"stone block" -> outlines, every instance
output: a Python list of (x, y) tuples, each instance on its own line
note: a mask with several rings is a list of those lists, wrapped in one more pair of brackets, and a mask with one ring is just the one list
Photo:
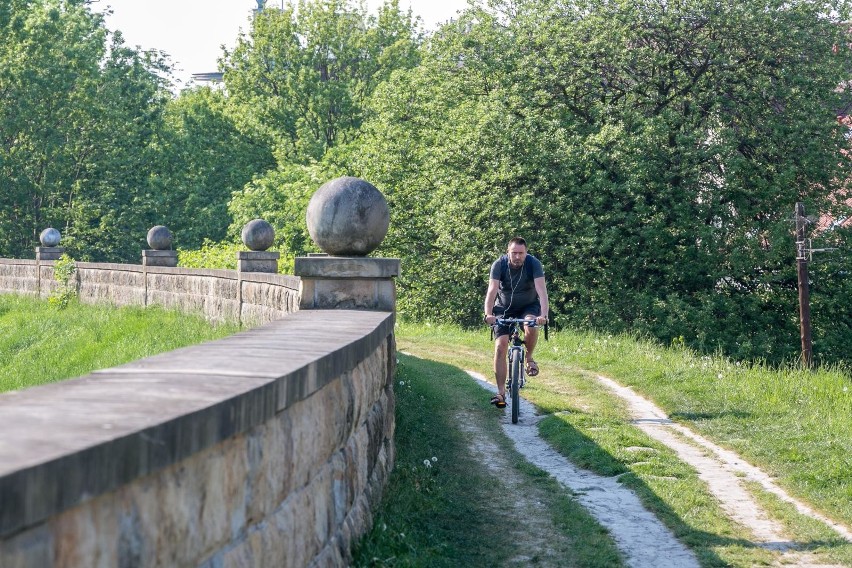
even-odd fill
[(293, 447), (293, 487), (301, 487), (308, 484), (317, 471), (318, 464), (324, 464), (330, 459), (331, 455), (345, 444), (345, 410), (341, 384), (337, 381), (322, 389), (308, 398), (293, 405), (287, 410), (291, 420)]
[(39, 261), (52, 261), (59, 260), (66, 250), (64, 247), (36, 247), (36, 259)]
[(306, 278), (352, 278), (356, 279), (373, 278), (385, 279), (400, 276), (400, 260), (389, 258), (357, 257), (317, 256), (297, 257), (294, 262), (294, 274), (299, 277)]
[(54, 518), (49, 525), (54, 536), (55, 552), (53, 567), (60, 568), (83, 566), (107, 566), (116, 565), (119, 557), (118, 543), (121, 528), (112, 502), (108, 499), (100, 498), (86, 504), (74, 508)]
[(0, 539), (0, 564), (5, 568), (18, 568), (49, 567), (53, 566), (54, 547), (53, 536), (47, 525), (43, 524), (18, 534), (8, 539)]
[(395, 283), (390, 279), (326, 279), (303, 277), (301, 284), (301, 296), (300, 309), (350, 309), (388, 311), (394, 311), (396, 302)]
[(247, 438), (247, 481), (249, 485), (246, 516), (248, 525), (258, 523), (270, 516), (286, 498), (292, 489), (293, 441), (293, 432), (288, 414), (282, 411), (272, 420), (254, 430)]
[(350, 440), (346, 450), (347, 464), (347, 469), (352, 477), (353, 489), (353, 493), (355, 496), (363, 494), (368, 484), (370, 467), (369, 466), (369, 433), (365, 423), (356, 432)]
[(142, 250), (143, 266), (158, 267), (177, 267), (177, 251), (167, 250)]
[(309, 497), (308, 501), (312, 510), (313, 525), (311, 528), (318, 550), (327, 543), (331, 537), (333, 524), (332, 468), (330, 462), (325, 464), (305, 490)]
[(276, 252), (260, 251), (237, 251), (238, 271), (242, 272), (277, 273), (278, 269), (278, 261), (280, 257), (280, 253)]
[(298, 538), (297, 512), (296, 507), (298, 499), (288, 498), (274, 514), (268, 524), (267, 530), (273, 535), (280, 544), (282, 552), (279, 562), (282, 567), (295, 567), (306, 566), (308, 562), (305, 550)]

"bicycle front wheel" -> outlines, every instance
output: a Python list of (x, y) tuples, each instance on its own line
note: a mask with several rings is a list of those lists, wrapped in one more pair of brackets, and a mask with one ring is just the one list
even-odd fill
[(516, 352), (510, 362), (510, 377), (512, 404), (511, 415), (512, 413), (512, 423), (517, 424), (519, 417), (519, 402), (520, 396), (519, 396), (522, 367), (522, 356)]

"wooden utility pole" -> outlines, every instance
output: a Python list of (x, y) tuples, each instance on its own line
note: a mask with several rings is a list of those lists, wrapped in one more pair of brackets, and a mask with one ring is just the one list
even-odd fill
[(812, 368), (812, 348), (811, 325), (809, 296), (808, 255), (809, 249), (805, 236), (805, 226), (807, 222), (804, 210), (804, 204), (800, 202), (795, 205), (797, 260), (798, 288), (800, 323), (800, 331), (802, 355), (802, 363), (805, 368)]

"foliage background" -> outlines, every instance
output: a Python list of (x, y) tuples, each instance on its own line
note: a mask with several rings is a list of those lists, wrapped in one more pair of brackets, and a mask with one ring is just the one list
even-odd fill
[[(137, 262), (149, 226), (168, 224), (185, 265), (229, 266), (244, 222), (261, 216), (273, 224), (286, 269), (294, 257), (315, 249), (305, 228), (304, 209), (320, 184), (338, 175), (357, 175), (374, 183), (387, 196), (392, 212), (391, 231), (378, 253), (403, 259), (398, 308), (404, 318), (478, 325), (488, 266), (513, 235), (523, 235), (546, 267), (553, 311), (559, 324), (636, 334), (738, 357), (778, 362), (795, 358), (799, 345), (792, 215), (795, 202), (803, 200), (809, 213), (848, 216), (849, 128), (836, 120), (839, 110), (849, 108), (852, 53), (846, 2), (747, 0), (735, 4), (696, 0), (584, 0), (568, 4), (554, 0), (491, 0), (475, 4), (430, 35), (394, 0), (371, 16), (360, 3), (343, 0), (305, 0), (259, 13), (231, 52), (222, 53), (223, 85), (169, 92), (170, 66), (162, 54), (131, 49), (81, 0), (1, 0), (0, 21), (0, 256), (30, 257), (41, 228), (56, 226), (75, 259)], [(852, 261), (847, 228), (812, 235), (816, 246), (840, 249), (811, 264), (815, 352), (822, 362), (848, 361), (845, 347), (852, 338)]]

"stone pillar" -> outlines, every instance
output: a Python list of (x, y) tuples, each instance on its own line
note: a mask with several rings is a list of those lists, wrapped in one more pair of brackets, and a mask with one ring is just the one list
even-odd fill
[(294, 273), (301, 278), (300, 309), (356, 309), (386, 311), (395, 311), (396, 297), (394, 278), (400, 274), (400, 259), (366, 257), (383, 241), (389, 227), (389, 211), (385, 197), (371, 184), (355, 177), (342, 177), (330, 181), (319, 188), (310, 201), (307, 212), (307, 224), (312, 239), (326, 254), (295, 258)]
[(278, 273), (279, 252), (268, 252), (267, 250), (274, 242), (274, 230), (269, 223), (261, 219), (254, 219), (245, 225), (241, 233), (242, 241), (251, 251), (237, 251), (238, 272), (245, 272)]
[(142, 265), (148, 267), (177, 267), (177, 252), (172, 250), (142, 250)]
[(177, 267), (177, 252), (171, 249), (172, 239), (172, 235), (168, 228), (160, 225), (151, 228), (147, 235), (147, 241), (151, 249), (142, 251), (142, 264), (146, 267)]
[(53, 261), (57, 260), (64, 254), (66, 249), (63, 247), (36, 247), (36, 260), (43, 261)]
[(395, 311), (396, 297), (394, 278), (400, 274), (400, 259), (384, 258), (326, 256), (311, 256), (295, 258), (295, 275), (301, 277), (300, 294), (300, 309), (357, 309), (383, 311)]
[(65, 252), (65, 247), (58, 247), (61, 237), (60, 232), (54, 228), (47, 228), (41, 232), (39, 239), (42, 246), (35, 249), (36, 253), (36, 260), (41, 261), (54, 261), (59, 259)]

